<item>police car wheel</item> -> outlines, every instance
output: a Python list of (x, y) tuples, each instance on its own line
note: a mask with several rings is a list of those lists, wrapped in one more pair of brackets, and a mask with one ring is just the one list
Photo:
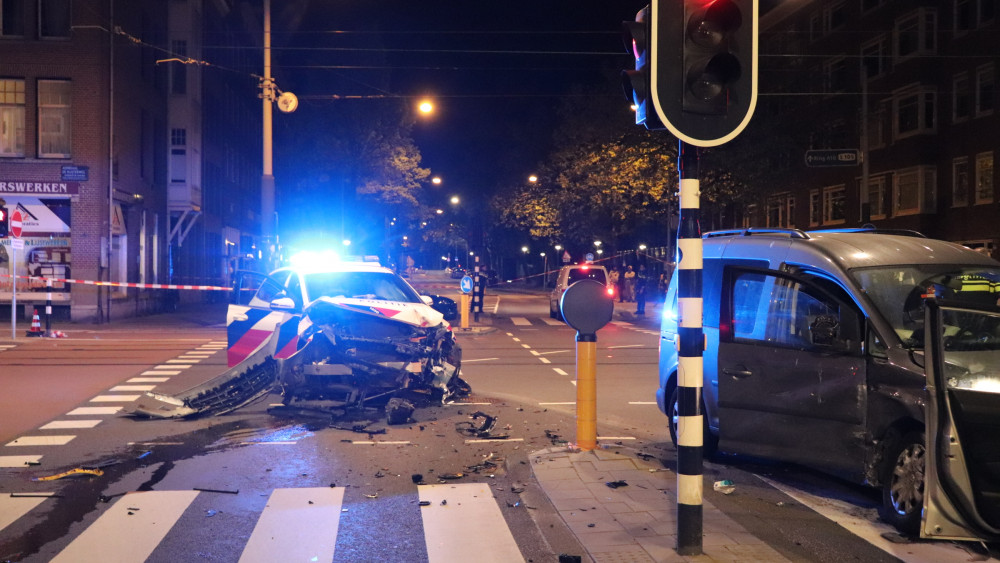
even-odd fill
[(923, 432), (910, 432), (901, 438), (892, 449), (887, 459), (882, 482), (882, 494), (883, 500), (881, 513), (883, 520), (897, 528), (902, 533), (917, 536), (919, 532), (923, 504), (925, 460), (925, 438)]

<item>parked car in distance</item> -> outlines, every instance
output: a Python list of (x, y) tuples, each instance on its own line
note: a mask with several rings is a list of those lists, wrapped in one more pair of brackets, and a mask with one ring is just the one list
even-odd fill
[[(914, 232), (843, 229), (806, 232), (794, 229), (749, 229), (706, 233), (703, 238), (702, 314), (704, 335), (702, 408), (705, 455), (718, 451), (793, 462), (882, 489), (882, 518), (906, 534), (937, 539), (994, 540), (1000, 536), (1000, 448), (983, 446), (1000, 426), (1000, 277), (1000, 262), (960, 245), (926, 238)], [(668, 286), (661, 328), (659, 380), (655, 399), (667, 417), (671, 437), (676, 445), (681, 416), (678, 403), (679, 331), (684, 311), (678, 308), (678, 280), (676, 271)], [(992, 314), (944, 313), (944, 326), (933, 332), (925, 326), (925, 302), (934, 299), (993, 307)], [(931, 384), (932, 363), (947, 376), (945, 389)], [(943, 347), (945, 364), (928, 350)], [(931, 411), (949, 401), (952, 406)]]
[(451, 269), (450, 275), (451, 279), (460, 279), (466, 275), (466, 271), (464, 269), (456, 267)]
[(456, 301), (450, 298), (438, 295), (427, 295), (432, 299), (431, 307), (442, 314), (445, 320), (451, 321), (458, 317), (458, 307)]
[(556, 319), (562, 319), (562, 314), (560, 308), (560, 301), (563, 294), (569, 286), (578, 281), (586, 279), (592, 279), (606, 286), (609, 299), (614, 299), (615, 295), (613, 286), (608, 285), (607, 270), (602, 266), (585, 263), (564, 266), (559, 270), (554, 287), (550, 293), (549, 303), (550, 307), (550, 317)]

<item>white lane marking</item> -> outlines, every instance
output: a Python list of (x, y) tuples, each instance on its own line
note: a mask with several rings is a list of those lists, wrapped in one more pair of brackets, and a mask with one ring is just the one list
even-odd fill
[(535, 356), (539, 356), (541, 354), (538, 352), (533, 350), (532, 349), (531, 354)]
[(471, 359), (467, 359), (463, 358), (462, 363), (476, 362), (483, 361), (493, 361), (501, 359), (496, 357), (495, 357), (493, 358), (485, 358)]
[(597, 440), (636, 440), (636, 437), (622, 436), (597, 436)]
[(69, 429), (92, 428), (96, 426), (102, 421), (99, 419), (78, 419), (76, 420), (59, 420), (50, 422), (40, 427), (39, 429), (44, 430)]
[(23, 436), (8, 443), (6, 446), (51, 446), (64, 445), (74, 439), (76, 435), (52, 435), (48, 436)]
[(419, 500), (431, 503), (420, 509), (422, 518), (428, 559), (431, 563), (439, 563), (459, 561), (496, 562), (511, 562), (524, 560), (488, 485), (484, 483), (462, 483), (464, 484), (418, 485)]
[(509, 332), (506, 332), (508, 333), (504, 333), (508, 336), (513, 336), (513, 333)]
[(622, 326), (627, 327), (633, 326), (633, 324), (628, 322), (622, 321), (611, 321), (610, 325), (611, 324), (618, 326)]
[(521, 346), (526, 349), (530, 349), (530, 345), (524, 344), (522, 342)]
[(493, 308), (493, 314), (496, 315), (498, 311), (500, 303), (500, 298), (498, 295), (497, 300)]
[(181, 370), (149, 370), (141, 373), (140, 375), (147, 376), (147, 375), (158, 376), (169, 376), (181, 374)]
[(103, 561), (145, 561), (197, 496), (199, 491), (147, 491), (127, 494), (116, 501), (61, 552), (53, 559), (52, 563), (90, 561), (97, 559)]
[(858, 507), (848, 502), (830, 498), (821, 498), (804, 491), (759, 475), (759, 479), (856, 535), (893, 556), (908, 562), (931, 563), (942, 561), (950, 561), (967, 560), (968, 553), (954, 545), (937, 542), (920, 542), (901, 544), (894, 543), (883, 538), (883, 534), (895, 534), (896, 530), (888, 524), (855, 515), (858, 511)]
[(575, 380), (570, 380), (570, 382), (572, 385), (577, 386), (577, 381)]
[(567, 372), (560, 368), (553, 368), (553, 371), (559, 375), (563, 376), (567, 376), (568, 374)]
[(287, 561), (333, 561), (345, 487), (316, 487), (297, 489), (276, 489), (272, 492), (240, 557), (240, 563)]
[(627, 403), (630, 405), (654, 405), (658, 404), (654, 401), (631, 401)]
[(466, 444), (480, 443), (495, 442), (523, 442), (524, 438), (494, 438), (490, 439), (489, 438), (485, 439), (469, 439), (465, 440)]
[(554, 350), (545, 352), (541, 352), (542, 355), (555, 354), (570, 352), (571, 350), (567, 349), (563, 349), (561, 350)]
[(532, 324), (527, 318), (521, 317), (511, 317), (512, 323), (516, 326), (529, 326)]
[(549, 359), (545, 358), (539, 358), (542, 363), (546, 364), (550, 364), (551, 362)]
[(109, 392), (132, 392), (139, 391), (143, 392), (148, 391), (155, 389), (156, 385), (118, 385), (109, 389)]
[(484, 402), (449, 402), (442, 406), (458, 406), (479, 405), (491, 405), (494, 403)]
[(191, 365), (170, 365), (162, 364), (151, 368), (157, 370), (180, 370), (187, 369), (191, 367)]
[(570, 402), (543, 402), (537, 403), (541, 406), (550, 405), (574, 405), (576, 404), (575, 400)]
[[(30, 464), (35, 464), (41, 461), (42, 455), (38, 454), (39, 455), (24, 455), (0, 456), (0, 468), (9, 468), (24, 467)], [(2, 515), (4, 511), (0, 510), (0, 515)]]
[(13, 496), (17, 492), (14, 492), (9, 495), (0, 496), (0, 531), (1, 531), (15, 521), (46, 500), (51, 493), (32, 493), (32, 496), (23, 497)]
[(124, 407), (79, 407), (65, 414), (72, 416), (108, 415), (113, 415), (118, 413)]
[(521, 340), (519, 339), (521, 338), (513, 337), (513, 341), (516, 342), (520, 342)]
[[(200, 359), (171, 359), (166, 361), (166, 364), (193, 364), (197, 363), (201, 361)], [(177, 367), (176, 365), (172, 367)]]
[(608, 346), (607, 349), (629, 348), (642, 347), (646, 345), (640, 344), (633, 344), (631, 345), (626, 345)]
[(410, 441), (352, 441), (351, 443), (354, 445), (407, 445), (411, 443)]
[(295, 445), (298, 443), (295, 441), (244, 441), (240, 443), (243, 445)]
[(139, 399), (142, 395), (100, 395), (90, 400), (90, 402), (131, 402)]
[(170, 377), (135, 377), (126, 381), (126, 383), (160, 383), (168, 381)]
[(565, 326), (564, 323), (556, 319), (548, 318), (542, 318), (542, 321), (546, 324), (552, 326)]

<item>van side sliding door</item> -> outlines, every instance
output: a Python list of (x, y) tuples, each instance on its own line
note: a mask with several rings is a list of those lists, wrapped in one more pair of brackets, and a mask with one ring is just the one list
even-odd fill
[(860, 344), (862, 332), (861, 314), (847, 298), (808, 278), (770, 270), (727, 267), (724, 272), (718, 358), (720, 450), (821, 466), (836, 473), (857, 474), (863, 462), (867, 387), (866, 366)]

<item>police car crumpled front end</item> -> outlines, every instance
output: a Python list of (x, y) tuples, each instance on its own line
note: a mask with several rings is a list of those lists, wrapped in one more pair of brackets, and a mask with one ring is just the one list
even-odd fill
[(299, 322), (295, 353), (285, 354), (278, 347), (280, 326), (263, 346), (244, 360), (213, 379), (176, 395), (146, 393), (127, 410), (129, 414), (153, 418), (181, 418), (202, 415), (227, 413), (260, 399), (272, 392), (280, 392), (284, 406), (308, 401), (309, 407), (349, 408), (401, 396), (439, 402), (467, 395), (471, 389), (460, 376), (461, 349), (448, 325), (435, 310), (419, 305), (372, 299), (322, 297), (310, 304)]

